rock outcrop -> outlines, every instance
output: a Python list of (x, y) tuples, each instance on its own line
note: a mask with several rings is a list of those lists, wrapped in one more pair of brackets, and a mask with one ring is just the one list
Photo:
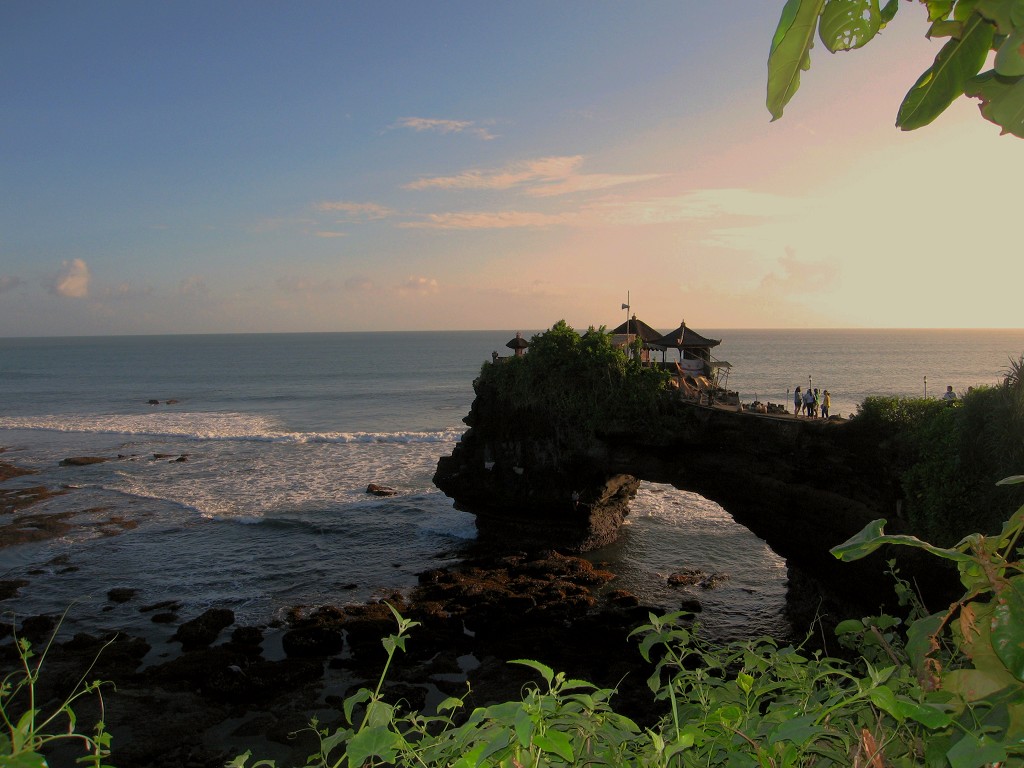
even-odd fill
[(490, 398), (487, 388), (480, 388), (466, 422), (470, 427), (451, 455), (440, 458), (433, 482), (462, 509), (475, 514), (482, 539), (495, 532), (513, 545), (528, 546), (540, 542), (578, 553), (613, 542), (641, 479), (697, 493), (720, 504), (734, 519), (762, 538), (789, 563), (849, 597), (891, 596), (892, 580), (886, 573), (885, 559), (898, 556), (904, 576), (911, 576), (925, 564), (912, 552), (889, 549), (857, 563), (840, 563), (828, 551), (877, 518), (887, 518), (890, 532), (901, 532), (899, 482), (879, 458), (877, 439), (844, 420), (806, 419), (675, 402), (663, 420), (670, 428), (654, 433), (624, 426), (596, 431), (569, 450), (564, 439), (543, 432), (543, 425), (520, 414), (511, 419)]

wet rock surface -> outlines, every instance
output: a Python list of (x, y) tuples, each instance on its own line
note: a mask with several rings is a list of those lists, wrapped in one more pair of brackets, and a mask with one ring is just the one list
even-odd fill
[[(425, 571), (410, 594), (394, 594), (378, 602), (294, 608), (280, 625), (261, 627), (236, 626), (230, 610), (214, 608), (178, 624), (173, 634), (146, 638), (124, 634), (59, 636), (57, 616), (25, 617), (16, 628), (17, 635), (43, 645), (55, 630), (59, 639), (49, 653), (38, 688), (39, 700), (54, 703), (80, 677), (111, 681), (103, 696), (104, 720), (113, 736), (111, 763), (123, 768), (138, 766), (218, 766), (247, 749), (283, 764), (303, 761), (315, 746), (308, 733), (293, 739), (315, 713), (326, 727), (339, 724), (342, 701), (361, 687), (374, 687), (386, 657), (381, 640), (397, 629), (389, 603), (404, 616), (420, 623), (407, 638), (405, 653), (397, 653), (385, 689), (391, 701), (405, 700), (407, 707), (424, 708), (446, 696), (468, 694), (466, 713), (476, 706), (520, 698), (523, 684), (539, 679), (531, 669), (506, 663), (509, 659), (530, 658), (603, 687), (617, 687), (616, 708), (642, 722), (654, 718), (654, 702), (645, 681), (648, 673), (628, 633), (647, 620), (648, 610), (622, 589), (603, 596), (599, 591), (614, 575), (578, 557), (549, 550), (533, 552), (486, 553), (453, 567)], [(0, 674), (15, 668), (18, 656), (11, 633), (0, 641)], [(93, 723), (100, 715), (96, 699), (87, 697), (75, 706), (80, 723)], [(137, 598), (129, 585), (111, 590), (107, 598), (131, 604)], [(151, 605), (139, 605), (139, 612), (159, 612)], [(71, 755), (54, 754), (54, 765)]]

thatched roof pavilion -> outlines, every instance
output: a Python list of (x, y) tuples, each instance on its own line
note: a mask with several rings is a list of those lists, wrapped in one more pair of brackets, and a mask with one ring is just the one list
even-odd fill
[(684, 351), (689, 353), (693, 357), (699, 357), (706, 360), (710, 359), (710, 349), (720, 344), (721, 340), (711, 339), (703, 336), (690, 328), (682, 321), (679, 327), (675, 330), (658, 338), (654, 343), (667, 348), (677, 348), (682, 359)]
[(631, 318), (611, 331), (612, 336), (639, 336), (647, 344), (656, 344), (658, 339), (662, 337), (661, 333), (637, 318), (635, 313)]
[(529, 346), (529, 342), (522, 337), (522, 333), (517, 331), (516, 336), (508, 342), (506, 343), (506, 347), (513, 349), (516, 356), (522, 356), (524, 352)]

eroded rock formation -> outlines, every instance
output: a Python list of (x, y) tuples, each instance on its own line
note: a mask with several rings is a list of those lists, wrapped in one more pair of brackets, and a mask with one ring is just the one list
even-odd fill
[(613, 542), (640, 480), (669, 484), (718, 502), (732, 517), (764, 540), (788, 561), (846, 596), (892, 595), (892, 580), (886, 573), (885, 558), (899, 556), (904, 575), (912, 576), (926, 565), (908, 551), (884, 550), (859, 563), (840, 563), (828, 551), (877, 518), (887, 518), (889, 532), (901, 532), (899, 482), (880, 459), (876, 436), (868, 435), (853, 422), (775, 416), (676, 402), (665, 419), (667, 430), (635, 430), (626, 425), (597, 431), (568, 450), (564, 439), (544, 432), (542, 423), (518, 413), (512, 418), (490, 399), (487, 388), (480, 388), (466, 422), (470, 427), (451, 455), (440, 458), (433, 482), (461, 508), (475, 514), (482, 538), (495, 534), (522, 545), (540, 542), (580, 552)]

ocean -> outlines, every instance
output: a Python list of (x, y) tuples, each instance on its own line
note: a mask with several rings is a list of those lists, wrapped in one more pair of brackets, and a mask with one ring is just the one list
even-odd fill
[[(28, 580), (15, 597), (0, 601), (0, 613), (24, 616), (68, 611), (66, 631), (152, 630), (151, 615), (138, 606), (177, 601), (183, 621), (213, 606), (232, 608), (239, 624), (266, 625), (293, 607), (364, 601), (411, 588), (423, 570), (456, 563), (475, 537), (473, 516), (457, 510), (430, 482), (438, 459), (458, 442), (473, 398), (472, 381), (494, 350), (504, 355), (513, 331), (160, 336), (0, 339), (0, 459), (38, 471), (6, 482), (2, 490), (40, 485), (70, 490), (33, 506), (32, 513), (69, 514), (74, 523), (62, 536), (0, 547), (0, 581)], [(936, 396), (946, 389), (997, 384), (1010, 359), (1024, 353), (1024, 331), (699, 330), (722, 341), (714, 356), (732, 363), (728, 384), (745, 401), (788, 403), (796, 385), (830, 389), (833, 414), (850, 415), (868, 394)], [(669, 487), (643, 483), (618, 543), (589, 556), (618, 574), (611, 587), (631, 590), (649, 604), (676, 610), (687, 593), (666, 583), (668, 573), (690, 567), (728, 576), (716, 588), (693, 593), (705, 606), (700, 620), (707, 635), (724, 640), (763, 634), (785, 635), (786, 563), (712, 501)], [(122, 605), (106, 598), (112, 588), (137, 588), (138, 598)], [(64, 457), (99, 456), (109, 460), (86, 466), (60, 466)], [(384, 499), (365, 493), (368, 483), (390, 485), (398, 494)]]

